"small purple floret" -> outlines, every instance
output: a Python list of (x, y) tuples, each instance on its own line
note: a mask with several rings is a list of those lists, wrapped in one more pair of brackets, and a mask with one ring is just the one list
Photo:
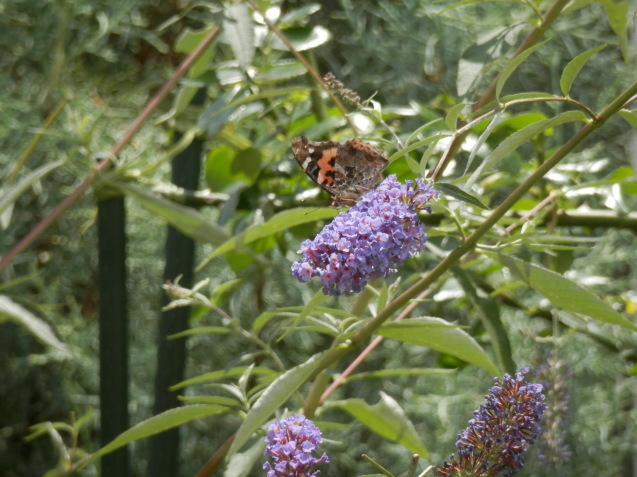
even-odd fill
[(321, 432), (312, 421), (301, 415), (295, 414), (275, 422), (269, 426), (267, 435), (264, 439), (267, 443), (264, 454), (271, 456), (273, 465), (269, 461), (263, 465), (263, 469), (267, 470), (267, 477), (315, 477), (321, 475), (319, 470), (311, 471), (312, 467), (320, 463), (330, 463), (325, 453), (317, 460), (313, 455), (322, 441)]
[(523, 368), (513, 377), (505, 373), (503, 381), (498, 378), (494, 378), (494, 385), (485, 397), (485, 401), (474, 414), (474, 418), (469, 421), (469, 426), (459, 434), (456, 443), (458, 458), (452, 456), (437, 473), (443, 477), (477, 476), (511, 476), (524, 466), (524, 452), (538, 437), (540, 430), (539, 421), (546, 408), (545, 397), (542, 393), (543, 388), (540, 384), (526, 383), (525, 376), (528, 372), (528, 368)]
[(418, 210), (432, 211), (425, 204), (430, 200), (438, 197), (438, 193), (419, 179), (402, 184), (391, 174), (375, 189), (363, 195), (355, 206), (340, 214), (318, 234), (314, 240), (304, 240), (298, 252), (304, 256), (292, 265), (292, 273), (301, 282), (307, 282), (311, 277), (320, 276), (324, 294), (335, 295), (359, 293), (370, 281), (393, 274), (406, 259), (424, 249), (427, 239), (424, 225), (417, 219)]

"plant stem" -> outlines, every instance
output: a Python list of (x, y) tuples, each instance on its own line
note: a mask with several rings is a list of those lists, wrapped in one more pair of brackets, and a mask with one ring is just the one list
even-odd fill
[(111, 164), (113, 160), (131, 140), (151, 114), (177, 83), (180, 78), (187, 72), (194, 62), (207, 48), (219, 32), (219, 28), (215, 26), (198, 46), (181, 64), (169, 80), (164, 85), (156, 95), (151, 99), (107, 157), (100, 162), (95, 170), (68, 196), (64, 199), (46, 216), (0, 260), (0, 271), (4, 269), (17, 255), (25, 249), (51, 225), (59, 215), (63, 212), (81, 196), (101, 175)]
[(425, 276), (391, 302), (349, 339), (350, 346), (338, 346), (325, 356), (317, 372), (323, 371), (346, 355), (353, 348), (361, 344), (371, 336), (382, 324), (411, 300), (416, 297), (430, 286), (460, 260), (464, 255), (475, 247), (478, 242), (515, 204), (530, 188), (595, 131), (604, 124), (606, 120), (616, 113), (629, 102), (633, 100), (633, 95), (637, 94), (637, 82), (631, 85), (598, 115), (598, 120), (589, 122), (540, 166), (505, 199), (477, 229)]

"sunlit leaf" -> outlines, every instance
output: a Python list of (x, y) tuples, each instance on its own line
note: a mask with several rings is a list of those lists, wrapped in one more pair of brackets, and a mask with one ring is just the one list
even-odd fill
[(296, 61), (285, 61), (287, 62), (282, 62), (271, 67), (256, 75), (254, 80), (267, 81), (265, 82), (274, 81), (278, 81), (290, 79), (305, 74), (306, 70), (302, 64)]
[(216, 257), (234, 250), (241, 245), (246, 245), (264, 237), (275, 234), (301, 224), (315, 222), (318, 220), (333, 218), (339, 212), (330, 208), (295, 208), (278, 213), (265, 222), (251, 227), (244, 232), (233, 237), (228, 240), (206, 257), (203, 263), (200, 267), (208, 263)]
[(457, 326), (442, 319), (433, 317), (423, 317), (403, 320), (399, 322), (386, 323), (379, 331), (380, 336), (430, 348), (440, 352), (449, 354), (469, 363), (479, 366), (495, 376), (500, 374), (498, 369), (478, 343), (468, 334)]
[(347, 412), (371, 430), (389, 441), (398, 443), (424, 459), (427, 455), (427, 450), (420, 439), (419, 434), (397, 401), (387, 394), (380, 392), (380, 399), (377, 404), (371, 405), (367, 403), (362, 399), (351, 399), (337, 402), (333, 404)]
[(276, 409), (285, 404), (290, 397), (313, 375), (318, 372), (321, 361), (326, 352), (314, 355), (303, 363), (289, 370), (274, 381), (268, 387), (258, 399), (248, 413), (243, 423), (236, 433), (236, 437), (227, 454), (232, 455), (244, 446), (252, 436), (272, 415)]
[(228, 413), (230, 411), (225, 406), (200, 404), (200, 405), (181, 406), (164, 412), (143, 421), (122, 433), (105, 446), (90, 456), (87, 460), (82, 463), (82, 467), (115, 450), (136, 441), (141, 440), (192, 421), (216, 414)]
[(252, 62), (256, 48), (255, 45), (254, 26), (251, 13), (246, 4), (242, 3), (238, 3), (228, 7), (224, 11), (223, 30), (223, 38), (227, 40), (231, 47), (235, 56), (244, 70), (248, 69)]
[(555, 305), (568, 311), (585, 315), (603, 322), (619, 325), (637, 331), (637, 327), (626, 318), (591, 292), (585, 289), (578, 284), (554, 272), (539, 266), (518, 259), (511, 256), (499, 254), (498, 257), (501, 263), (505, 266), (516, 276)]
[[(331, 33), (325, 28), (321, 26), (317, 26), (313, 27), (300, 27), (290, 28), (283, 30), (283, 34), (288, 38), (297, 51), (303, 51), (317, 47), (327, 42), (331, 37)], [(272, 44), (272, 48), (280, 50), (288, 50), (287, 46), (277, 37), (275, 37)]]
[(632, 128), (637, 129), (637, 110), (622, 110), (617, 114), (619, 114), (621, 118), (625, 120)]

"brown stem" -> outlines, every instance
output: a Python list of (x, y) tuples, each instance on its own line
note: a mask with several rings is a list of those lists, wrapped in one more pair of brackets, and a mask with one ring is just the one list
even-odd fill
[[(542, 19), (539, 26), (532, 30), (515, 51), (509, 61), (510, 62), (528, 48), (536, 44), (550, 26), (557, 18), (569, 0), (556, 0), (546, 12)], [(428, 177), (436, 181), (441, 177), (450, 161), (454, 157), (468, 133), (468, 131), (463, 134), (456, 136), (446, 152)], [(495, 99), (496, 86), (500, 75), (499, 73), (492, 81), (472, 108), (474, 112)]]
[(6, 267), (15, 257), (26, 248), (49, 227), (51, 223), (83, 194), (109, 166), (112, 161), (131, 140), (151, 114), (168, 94), (181, 77), (185, 74), (194, 62), (210, 44), (220, 31), (216, 26), (204, 39), (194, 51), (185, 59), (172, 76), (149, 102), (123, 136), (110, 152), (109, 156), (100, 161), (95, 171), (90, 174), (71, 194), (64, 199), (4, 256), (0, 262), (0, 271)]
[(257, 5), (253, 0), (247, 0), (254, 10), (260, 14), (266, 24), (279, 38), (286, 46), (289, 50), (303, 65), (320, 87), (325, 90), (341, 112), (352, 130), (356, 133), (358, 130), (348, 115), (348, 111), (340, 100), (327, 86), (314, 67), (308, 62), (306, 58), (297, 51), (294, 46), (282, 31), (267, 18), (265, 14)]

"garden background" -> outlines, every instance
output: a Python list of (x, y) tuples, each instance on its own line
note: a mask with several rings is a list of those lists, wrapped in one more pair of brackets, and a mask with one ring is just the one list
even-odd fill
[[(636, 443), (637, 185), (635, 2), (623, 1), (331, 1), (183, 2), (140, 0), (10, 0), (0, 3), (0, 142), (0, 474), (8, 476), (71, 475), (263, 475), (263, 430), (274, 417), (302, 409), (321, 428), (331, 463), (321, 465), (322, 475), (372, 475), (381, 472), (360, 455), (366, 454), (396, 475), (407, 475), (413, 453), (420, 454), (417, 471), (442, 464), (455, 450), (454, 442), (496, 377), (530, 366), (534, 382), (544, 383), (549, 406), (545, 426), (549, 433), (531, 451), (520, 475), (637, 476)], [(290, 141), (303, 134), (313, 141), (363, 139), (384, 151), (391, 162), (384, 174), (429, 180), (441, 194), (422, 215), (429, 237), (425, 251), (409, 259), (393, 276), (370, 283), (361, 294), (325, 297), (317, 278), (300, 284), (289, 271), (302, 241), (313, 238), (338, 212), (293, 159)], [(340, 382), (336, 379), (378, 335), (386, 338)], [(354, 93), (328, 87), (322, 79), (329, 71)]]

